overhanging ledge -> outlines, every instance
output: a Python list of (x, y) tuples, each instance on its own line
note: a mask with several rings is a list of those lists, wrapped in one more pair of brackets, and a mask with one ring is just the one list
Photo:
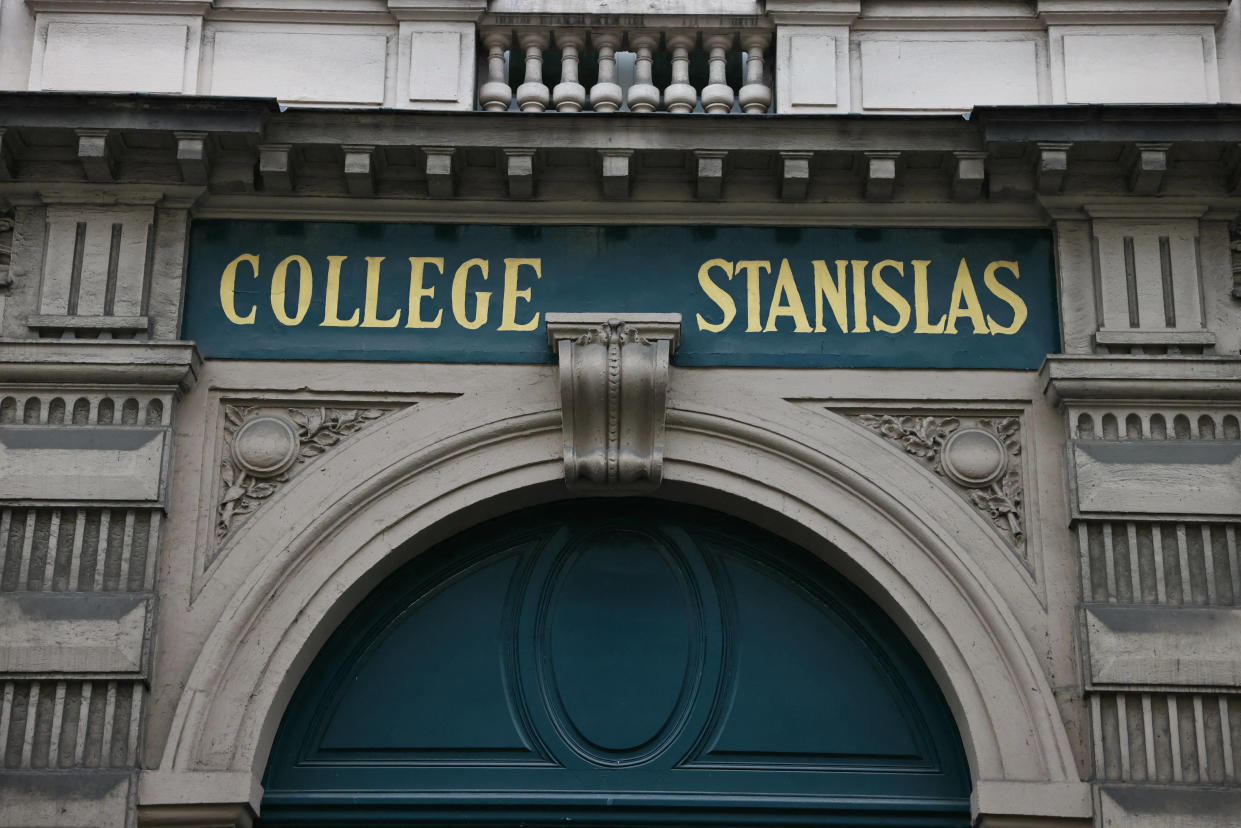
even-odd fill
[(1071, 105), (1059, 104), (1031, 106), (983, 106), (972, 109), (969, 119), (980, 123), (984, 143), (1043, 141), (1068, 142), (1119, 142), (1152, 141), (1195, 142), (1236, 141), (1241, 134), (1241, 104), (1101, 104)]
[(1052, 355), (1046, 358), (1040, 371), (1040, 383), (1046, 397), (1054, 405), (1072, 401), (1110, 400), (1194, 400), (1241, 401), (1241, 358), (1228, 357)]
[(193, 342), (174, 342), (62, 340), (0, 339), (0, 382), (42, 383), (110, 383), (147, 386), (174, 386), (179, 393), (185, 393), (195, 384), (201, 372), (201, 357)]

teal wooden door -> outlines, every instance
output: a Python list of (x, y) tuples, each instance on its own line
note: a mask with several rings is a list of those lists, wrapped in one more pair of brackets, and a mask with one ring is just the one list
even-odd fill
[(263, 825), (807, 825), (968, 826), (970, 780), (958, 733), (941, 693), (912, 647), (876, 606), (832, 570), (808, 553), (734, 518), (709, 511), (642, 500), (569, 501), (493, 520), (437, 546), (395, 573), (362, 602), (322, 649), (298, 688), (280, 725), (264, 780)]

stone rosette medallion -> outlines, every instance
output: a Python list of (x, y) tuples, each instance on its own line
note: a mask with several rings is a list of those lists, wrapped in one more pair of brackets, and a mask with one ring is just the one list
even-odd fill
[(316, 407), (273, 409), (225, 404), (224, 451), (220, 466), (220, 493), (216, 513), (215, 534), (217, 550), (245, 519), (280, 489), (302, 466), (333, 448), (392, 410), (377, 408), (338, 408)]
[(1020, 417), (982, 417), (969, 419), (952, 416), (881, 414), (862, 414), (855, 417), (856, 421), (886, 438), (900, 444), (905, 452), (950, 482), (955, 489), (987, 517), (1028, 567), (1024, 526), (1024, 492), (1021, 461)]

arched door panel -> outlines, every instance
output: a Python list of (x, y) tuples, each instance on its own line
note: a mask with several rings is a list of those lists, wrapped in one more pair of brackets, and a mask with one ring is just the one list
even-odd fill
[(969, 778), (958, 734), (940, 692), (912, 647), (873, 603), (812, 555), (740, 521), (710, 511), (640, 500), (569, 501), (489, 522), (429, 550), (390, 577), (359, 605), (317, 656), (281, 721), (264, 782), (264, 825), (393, 824), (793, 824), (967, 826)]

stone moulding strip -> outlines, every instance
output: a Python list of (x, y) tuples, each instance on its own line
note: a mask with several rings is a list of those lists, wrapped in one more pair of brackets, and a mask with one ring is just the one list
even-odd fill
[(192, 342), (161, 343), (113, 341), (105, 343), (96, 341), (9, 339), (0, 341), (0, 382), (75, 384), (110, 384), (172, 387), (183, 394), (194, 385), (201, 371), (201, 358)]
[(1049, 356), (1040, 371), (1040, 384), (1048, 400), (1054, 405), (1075, 401), (1112, 400), (1171, 400), (1181, 403), (1191, 400), (1241, 401), (1241, 357), (1221, 357)]

